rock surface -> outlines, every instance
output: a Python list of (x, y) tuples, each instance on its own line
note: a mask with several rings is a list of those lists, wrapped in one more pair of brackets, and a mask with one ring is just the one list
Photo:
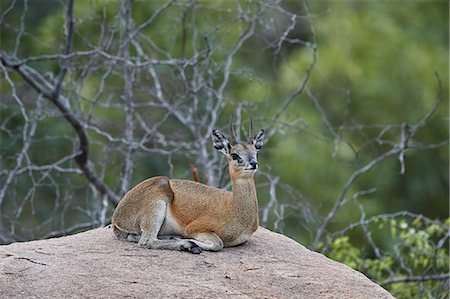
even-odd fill
[(393, 298), (389, 293), (360, 273), (344, 265), (331, 260), (320, 254), (311, 251), (285, 236), (260, 228), (246, 244), (237, 247), (227, 248), (220, 252), (204, 252), (199, 255), (175, 251), (140, 249), (137, 244), (116, 240), (110, 228), (101, 228), (65, 237), (0, 246), (0, 298), (7, 298), (156, 298), (354, 298)]

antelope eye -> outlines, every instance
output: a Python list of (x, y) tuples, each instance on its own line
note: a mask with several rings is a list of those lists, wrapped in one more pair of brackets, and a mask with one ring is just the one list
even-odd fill
[(238, 154), (234, 153), (231, 154), (232, 159), (237, 161), (238, 163), (242, 163), (243, 161)]

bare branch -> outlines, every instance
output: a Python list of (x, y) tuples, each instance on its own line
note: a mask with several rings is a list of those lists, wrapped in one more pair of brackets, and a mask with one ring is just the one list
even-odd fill
[[(408, 149), (408, 140), (413, 138), (419, 128), (423, 127), (435, 112), (439, 103), (423, 118), (417, 123), (411, 127), (411, 129), (404, 133), (404, 135), (399, 143), (394, 145), (390, 150), (380, 155), (362, 167), (353, 172), (344, 185), (335, 202), (332, 208), (323, 221), (317, 231), (316, 236), (312, 245), (312, 249), (317, 249), (320, 242), (325, 232), (327, 226), (334, 217), (341, 206), (349, 189), (358, 178), (371, 170), (380, 163), (389, 157), (399, 155), (407, 149)], [(402, 128), (406, 128), (406, 126), (402, 126)]]
[[(73, 29), (74, 25), (73, 10), (74, 0), (69, 0), (67, 7), (66, 20), (65, 32), (66, 38), (64, 50), (64, 55), (68, 55), (70, 53), (72, 46)], [(61, 70), (56, 83), (53, 91), (55, 95), (59, 95), (61, 86), (68, 69), (68, 63), (67, 59), (63, 59), (61, 64)]]
[(10, 68), (16, 71), (37, 93), (42, 95), (53, 103), (72, 127), (73, 127), (79, 138), (79, 153), (75, 158), (75, 160), (89, 181), (98, 189), (101, 194), (106, 194), (111, 202), (117, 204), (119, 200), (118, 196), (111, 191), (103, 182), (99, 180), (93, 169), (91, 162), (88, 161), (88, 154), (89, 142), (84, 127), (83, 123), (61, 100), (59, 94), (48, 92), (30, 76), (28, 72), (24, 70), (24, 67), (15, 65), (4, 55), (0, 56), (0, 60), (3, 66)]
[(447, 280), (450, 278), (450, 274), (446, 273), (448, 274), (438, 274), (422, 276), (415, 276), (401, 277), (397, 277), (384, 281), (379, 284), (382, 286), (386, 286), (391, 284), (400, 283), (422, 282), (424, 282), (432, 280)]
[[(125, 82), (123, 99), (125, 103), (125, 138), (129, 144), (126, 151), (125, 163), (122, 177), (121, 194), (125, 194), (129, 190), (134, 164), (133, 153), (134, 149), (131, 142), (134, 140), (133, 103), (132, 99), (133, 93), (133, 85), (134, 73), (129, 66), (124, 66), (124, 78)], [(132, 14), (132, 4), (131, 0), (128, 0), (123, 2), (122, 15), (125, 25), (125, 29), (122, 46), (123, 56), (124, 60), (129, 60), (130, 55), (129, 52), (129, 43), (132, 39), (131, 35), (132, 25), (131, 12)]]
[(4, 20), (10, 12), (12, 12), (16, 4), (17, 0), (13, 0), (8, 7), (8, 8), (5, 9), (3, 13), (0, 17), (0, 26), (3, 26)]
[[(294, 99), (298, 97), (305, 89), (309, 80), (313, 69), (316, 64), (317, 60), (316, 37), (315, 30), (309, 17), (307, 17), (309, 21), (310, 29), (312, 34), (313, 44), (308, 44), (309, 47), (307, 48), (312, 54), (312, 59), (307, 68), (303, 79), (296, 89), (289, 94), (285, 99), (279, 109), (274, 115), (271, 120), (269, 126), (271, 128), (266, 135), (268, 139), (275, 134), (274, 125), (285, 111)], [(308, 10), (307, 4), (303, 2), (304, 9), (307, 14)]]

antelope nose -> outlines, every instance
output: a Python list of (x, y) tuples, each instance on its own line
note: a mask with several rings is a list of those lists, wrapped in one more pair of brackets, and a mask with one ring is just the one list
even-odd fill
[(249, 165), (250, 165), (252, 169), (256, 169), (257, 167), (257, 162), (253, 159), (249, 161)]

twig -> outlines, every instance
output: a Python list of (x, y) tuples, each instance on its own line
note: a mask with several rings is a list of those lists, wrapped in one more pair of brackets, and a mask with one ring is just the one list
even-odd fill
[[(64, 50), (64, 55), (68, 55), (71, 51), (73, 39), (73, 29), (74, 25), (73, 10), (74, 0), (70, 0), (67, 6), (66, 21), (65, 32), (66, 38)], [(60, 93), (60, 89), (63, 81), (68, 69), (68, 63), (67, 59), (62, 59), (61, 71), (59, 75), (56, 83), (54, 87), (54, 97), (58, 97)]]
[(450, 278), (450, 274), (446, 273), (448, 274), (438, 274), (422, 276), (415, 276), (401, 277), (397, 277), (383, 281), (384, 282), (378, 283), (382, 286), (386, 286), (391, 284), (400, 283), (419, 282), (423, 282), (433, 280), (447, 280)]

